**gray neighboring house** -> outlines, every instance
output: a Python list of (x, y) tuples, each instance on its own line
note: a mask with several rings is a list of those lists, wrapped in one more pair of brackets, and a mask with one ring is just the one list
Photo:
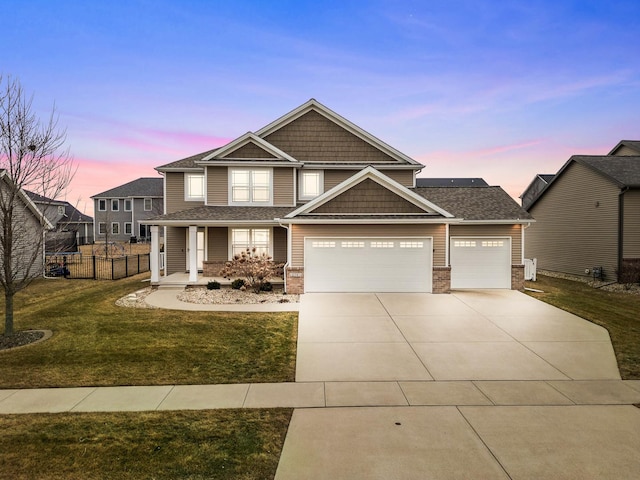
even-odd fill
[(96, 242), (126, 242), (131, 241), (134, 236), (137, 241), (148, 241), (150, 237), (148, 225), (140, 224), (139, 221), (164, 214), (163, 178), (143, 177), (93, 196), (95, 221), (94, 226), (94, 237)]
[(93, 243), (93, 218), (79, 211), (67, 201), (56, 200), (48, 198), (30, 191), (24, 191), (54, 227), (53, 231), (47, 233), (46, 239), (47, 247), (47, 252), (59, 251), (61, 250), (50, 246), (63, 239), (70, 239), (69, 235), (61, 235), (73, 233), (73, 238), (77, 245), (84, 245)]
[(606, 155), (573, 155), (562, 167), (544, 189), (533, 199), (526, 209), (537, 221), (526, 230), (525, 243), (528, 258), (537, 258), (539, 269), (590, 277), (601, 274), (605, 280), (617, 281), (619, 272), (629, 264), (640, 262), (640, 141), (623, 140)]
[(537, 174), (534, 179), (520, 196), (522, 208), (526, 209), (530, 207), (533, 202), (553, 179), (555, 175), (553, 174)]

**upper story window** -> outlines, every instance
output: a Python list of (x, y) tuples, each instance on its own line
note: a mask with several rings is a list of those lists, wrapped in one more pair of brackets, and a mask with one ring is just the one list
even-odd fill
[(105, 199), (99, 199), (98, 202), (98, 211), (106, 211), (107, 209), (107, 200)]
[(112, 199), (111, 202), (111, 211), (119, 211), (119, 200), (117, 199)]
[(144, 211), (151, 211), (152, 209), (152, 198), (144, 198)]
[[(205, 194), (204, 181), (204, 173), (185, 173), (185, 201), (204, 201)], [(146, 204), (146, 198), (145, 200), (145, 206)]]
[(230, 169), (230, 204), (254, 204), (269, 205), (272, 201), (272, 169)]
[(323, 173), (321, 170), (311, 171), (306, 171), (302, 170), (300, 173), (299, 182), (299, 199), (311, 199), (316, 197), (323, 193), (323, 182), (324, 184)]
[(124, 202), (124, 211), (129, 212), (132, 210), (132, 200), (130, 199), (125, 199)]

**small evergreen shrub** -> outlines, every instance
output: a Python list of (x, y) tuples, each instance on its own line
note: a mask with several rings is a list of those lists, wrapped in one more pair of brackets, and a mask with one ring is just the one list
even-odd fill
[(218, 281), (214, 280), (213, 281), (209, 281), (207, 284), (207, 289), (210, 290), (218, 290), (221, 288), (221, 284)]
[(245, 281), (242, 279), (236, 279), (231, 282), (231, 288), (234, 289), (238, 290), (245, 286)]
[(260, 291), (269, 292), (271, 292), (273, 289), (273, 285), (269, 282), (267, 281), (260, 286)]

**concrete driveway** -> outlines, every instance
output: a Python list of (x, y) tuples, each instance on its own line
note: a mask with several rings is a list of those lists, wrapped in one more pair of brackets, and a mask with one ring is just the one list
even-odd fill
[(515, 291), (460, 291), (449, 295), (393, 294), (304, 294), (300, 303), (297, 382), (325, 381), (326, 406), (343, 405), (336, 408), (303, 408), (294, 410), (275, 480), (308, 478), (321, 479), (541, 479), (640, 479), (640, 410), (630, 405), (609, 405), (614, 397), (637, 398), (640, 381), (622, 385), (608, 333), (602, 328)]
[(608, 332), (603, 328), (516, 291), (504, 290), (461, 291), (446, 295), (414, 294), (306, 294), (301, 297), (296, 382), (317, 381), (509, 380), (588, 380), (621, 379)]

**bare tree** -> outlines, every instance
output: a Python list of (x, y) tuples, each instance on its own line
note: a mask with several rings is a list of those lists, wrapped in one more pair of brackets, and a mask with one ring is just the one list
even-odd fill
[(75, 173), (75, 164), (64, 146), (67, 131), (58, 128), (58, 118), (54, 105), (47, 121), (40, 120), (32, 108), (33, 97), (26, 96), (19, 81), (13, 77), (0, 77), (0, 166), (4, 180), (0, 185), (0, 280), (5, 296), (5, 335), (13, 335), (14, 307), (14, 295), (42, 274), (44, 231), (48, 221), (42, 216), (36, 223), (26, 221), (24, 189), (51, 199), (59, 197), (69, 185)]

